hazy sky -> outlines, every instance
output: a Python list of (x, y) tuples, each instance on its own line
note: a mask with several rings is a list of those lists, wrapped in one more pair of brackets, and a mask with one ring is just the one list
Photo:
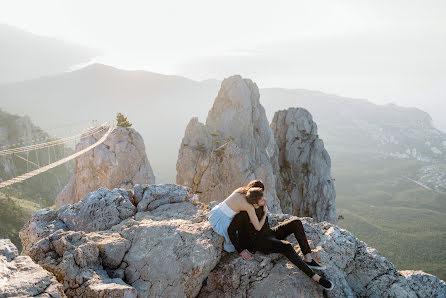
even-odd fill
[(177, 74), (199, 80), (211, 78), (221, 79), (235, 73), (251, 78), (261, 87), (279, 87), (313, 89), (353, 97), (366, 98), (376, 103), (394, 102), (401, 105), (419, 107), (429, 112), (438, 126), (446, 131), (446, 58), (446, 1), (413, 1), (407, 0), (377, 1), (342, 0), (332, 1), (152, 1), (19, 1), (0, 1), (0, 23), (12, 25), (37, 34), (54, 37), (98, 49), (104, 53), (97, 61), (127, 69), (141, 69), (168, 74)]

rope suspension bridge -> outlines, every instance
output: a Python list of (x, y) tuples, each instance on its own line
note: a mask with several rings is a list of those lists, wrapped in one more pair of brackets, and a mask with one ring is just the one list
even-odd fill
[[(0, 182), (0, 189), (25, 180), (63, 164), (81, 155), (103, 143), (116, 127), (113, 122), (109, 121), (97, 126), (88, 128), (85, 132), (71, 136), (46, 142), (29, 145), (15, 148), (7, 149), (0, 151), (0, 162), (2, 162), (6, 159), (13, 160), (16, 158), (26, 163), (26, 172), (8, 180)], [(94, 143), (82, 149), (77, 152), (73, 152), (66, 156), (66, 145), (72, 142), (80, 141), (91, 136), (103, 134), (101, 138)], [(0, 149), (21, 145), (28, 143), (37, 142), (51, 139), (48, 137), (41, 137), (9, 145), (0, 146)], [(56, 146), (60, 146), (63, 147), (62, 157), (58, 159), (56, 152)], [(48, 154), (47, 163), (38, 158), (47, 150)], [(51, 158), (51, 151), (53, 151), (53, 158)]]

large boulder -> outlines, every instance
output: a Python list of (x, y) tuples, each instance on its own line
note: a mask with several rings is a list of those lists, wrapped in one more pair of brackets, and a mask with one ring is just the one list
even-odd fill
[(24, 254), (28, 254), (34, 244), (40, 240), (52, 234), (58, 230), (68, 230), (64, 222), (59, 219), (56, 212), (50, 208), (45, 208), (37, 211), (25, 225), (19, 233), (22, 244), (23, 251), (21, 252)]
[[(74, 173), (69, 182), (56, 198), (56, 208), (62, 207), (63, 205), (76, 203), (83, 198), (90, 192), (94, 191), (101, 187), (112, 189), (115, 188), (132, 188), (135, 184), (151, 183), (155, 183), (155, 178), (146, 154), (145, 149), (144, 142), (140, 134), (132, 128), (117, 127), (107, 138), (103, 143), (78, 157), (76, 161)], [(105, 132), (99, 132), (80, 140), (76, 147), (77, 152), (93, 144), (99, 140)]]
[[(133, 191), (122, 189), (107, 190), (103, 188), (89, 194), (81, 201), (73, 205), (67, 205), (56, 211), (47, 209), (36, 214), (22, 230), (21, 235), (25, 253), (43, 267), (54, 274), (63, 286), (64, 293), (70, 297), (86, 296), (91, 297), (161, 297), (196, 296), (200, 291), (203, 281), (219, 261), (222, 248), (222, 238), (213, 232), (207, 220), (207, 210), (202, 209), (190, 189), (185, 187), (171, 184), (163, 185), (145, 185), (135, 185)], [(27, 238), (32, 236), (33, 246)], [(46, 231), (41, 228), (48, 225)]]
[(9, 239), (0, 239), (0, 297), (66, 297), (63, 291), (62, 285), (58, 282), (54, 275), (33, 262), (33, 260), (28, 256), (17, 256), (17, 249)]
[(335, 199), (336, 195), (333, 180), (330, 173), (331, 169), (331, 160), (322, 140), (318, 137), (316, 124), (307, 110), (302, 108), (291, 108), (276, 112), (272, 121), (271, 125), (279, 150), (279, 157), (280, 175), (276, 175), (276, 190), (283, 212), (299, 216), (311, 217), (318, 221), (328, 221), (332, 223), (337, 223), (337, 214), (335, 208)]
[(201, 202), (222, 201), (238, 187), (246, 185), (252, 179), (262, 179), (266, 186), (265, 194), (268, 199), (268, 208), (274, 212), (281, 212), (280, 204), (277, 198), (275, 186), (275, 175), (279, 170), (277, 159), (278, 149), (276, 144), (263, 107), (259, 101), (260, 94), (257, 85), (250, 80), (236, 75), (224, 80), (214, 104), (209, 113), (205, 124), (200, 123), (197, 118), (192, 118), (187, 127), (179, 151), (176, 180), (177, 184), (186, 185), (199, 195)]

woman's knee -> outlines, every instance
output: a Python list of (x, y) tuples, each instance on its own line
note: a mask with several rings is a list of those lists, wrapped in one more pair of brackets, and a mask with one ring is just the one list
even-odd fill
[(304, 230), (303, 229), (303, 225), (301, 221), (302, 220), (296, 219), (292, 219), (294, 220), (291, 220), (289, 224), (292, 225), (296, 228)]
[(291, 243), (282, 243), (281, 245), (282, 251), (287, 252), (295, 252), (294, 248)]

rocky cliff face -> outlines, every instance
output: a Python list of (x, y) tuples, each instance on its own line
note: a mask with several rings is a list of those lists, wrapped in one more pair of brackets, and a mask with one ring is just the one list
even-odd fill
[(337, 214), (335, 208), (335, 199), (336, 195), (333, 180), (330, 173), (331, 165), (330, 154), (325, 150), (323, 141), (317, 136), (317, 126), (309, 112), (302, 108), (291, 108), (276, 112), (272, 121), (271, 125), (279, 150), (279, 159), (280, 174), (276, 176), (276, 190), (283, 212), (300, 216), (312, 217), (318, 221), (327, 221), (337, 223)]
[[(222, 238), (213, 232), (207, 219), (209, 209), (197, 201), (190, 189), (175, 185), (136, 185), (132, 191), (121, 189), (110, 190), (102, 189), (91, 193), (80, 202), (71, 206), (65, 206), (57, 211), (46, 209), (35, 214), (21, 233), (25, 253), (44, 268), (53, 273), (61, 284), (66, 295), (70, 297), (86, 295), (92, 297), (115, 296), (133, 297), (137, 296), (190, 297), (255, 297), (259, 295), (266, 297), (355, 297), (443, 297), (446, 293), (446, 284), (437, 278), (423, 272), (407, 271), (400, 272), (376, 251), (347, 231), (326, 222), (317, 224), (308, 218), (301, 218), (315, 257), (327, 265), (326, 276), (335, 282), (335, 290), (326, 293), (316, 284), (279, 254), (256, 254), (252, 261), (244, 261), (235, 254), (222, 253)], [(293, 217), (284, 213), (270, 216), (270, 222), (272, 226)], [(298, 251), (300, 250), (293, 236), (289, 239)]]
[[(101, 187), (111, 188), (120, 187), (129, 188), (138, 183), (155, 183), (155, 178), (151, 167), (146, 155), (145, 150), (144, 141), (138, 132), (131, 128), (127, 128), (117, 127), (109, 136), (104, 143), (87, 152), (76, 159), (75, 169), (74, 173), (69, 182), (56, 198), (56, 209), (64, 205), (76, 203), (90, 192), (96, 190)], [(75, 147), (78, 152), (94, 143), (102, 137), (103, 133), (98, 133), (83, 139)]]
[(200, 123), (195, 117), (188, 124), (179, 152), (177, 164), (177, 183), (189, 187), (200, 196), (202, 202), (223, 201), (232, 191), (254, 179), (262, 179), (266, 186), (265, 192), (270, 210), (274, 212), (280, 212), (280, 205), (276, 195), (275, 182), (275, 174), (279, 170), (277, 160), (278, 150), (273, 133), (268, 123), (264, 109), (259, 101), (259, 91), (255, 83), (248, 79), (243, 79), (239, 76), (233, 76), (224, 80), (213, 106), (209, 113), (205, 124)]

